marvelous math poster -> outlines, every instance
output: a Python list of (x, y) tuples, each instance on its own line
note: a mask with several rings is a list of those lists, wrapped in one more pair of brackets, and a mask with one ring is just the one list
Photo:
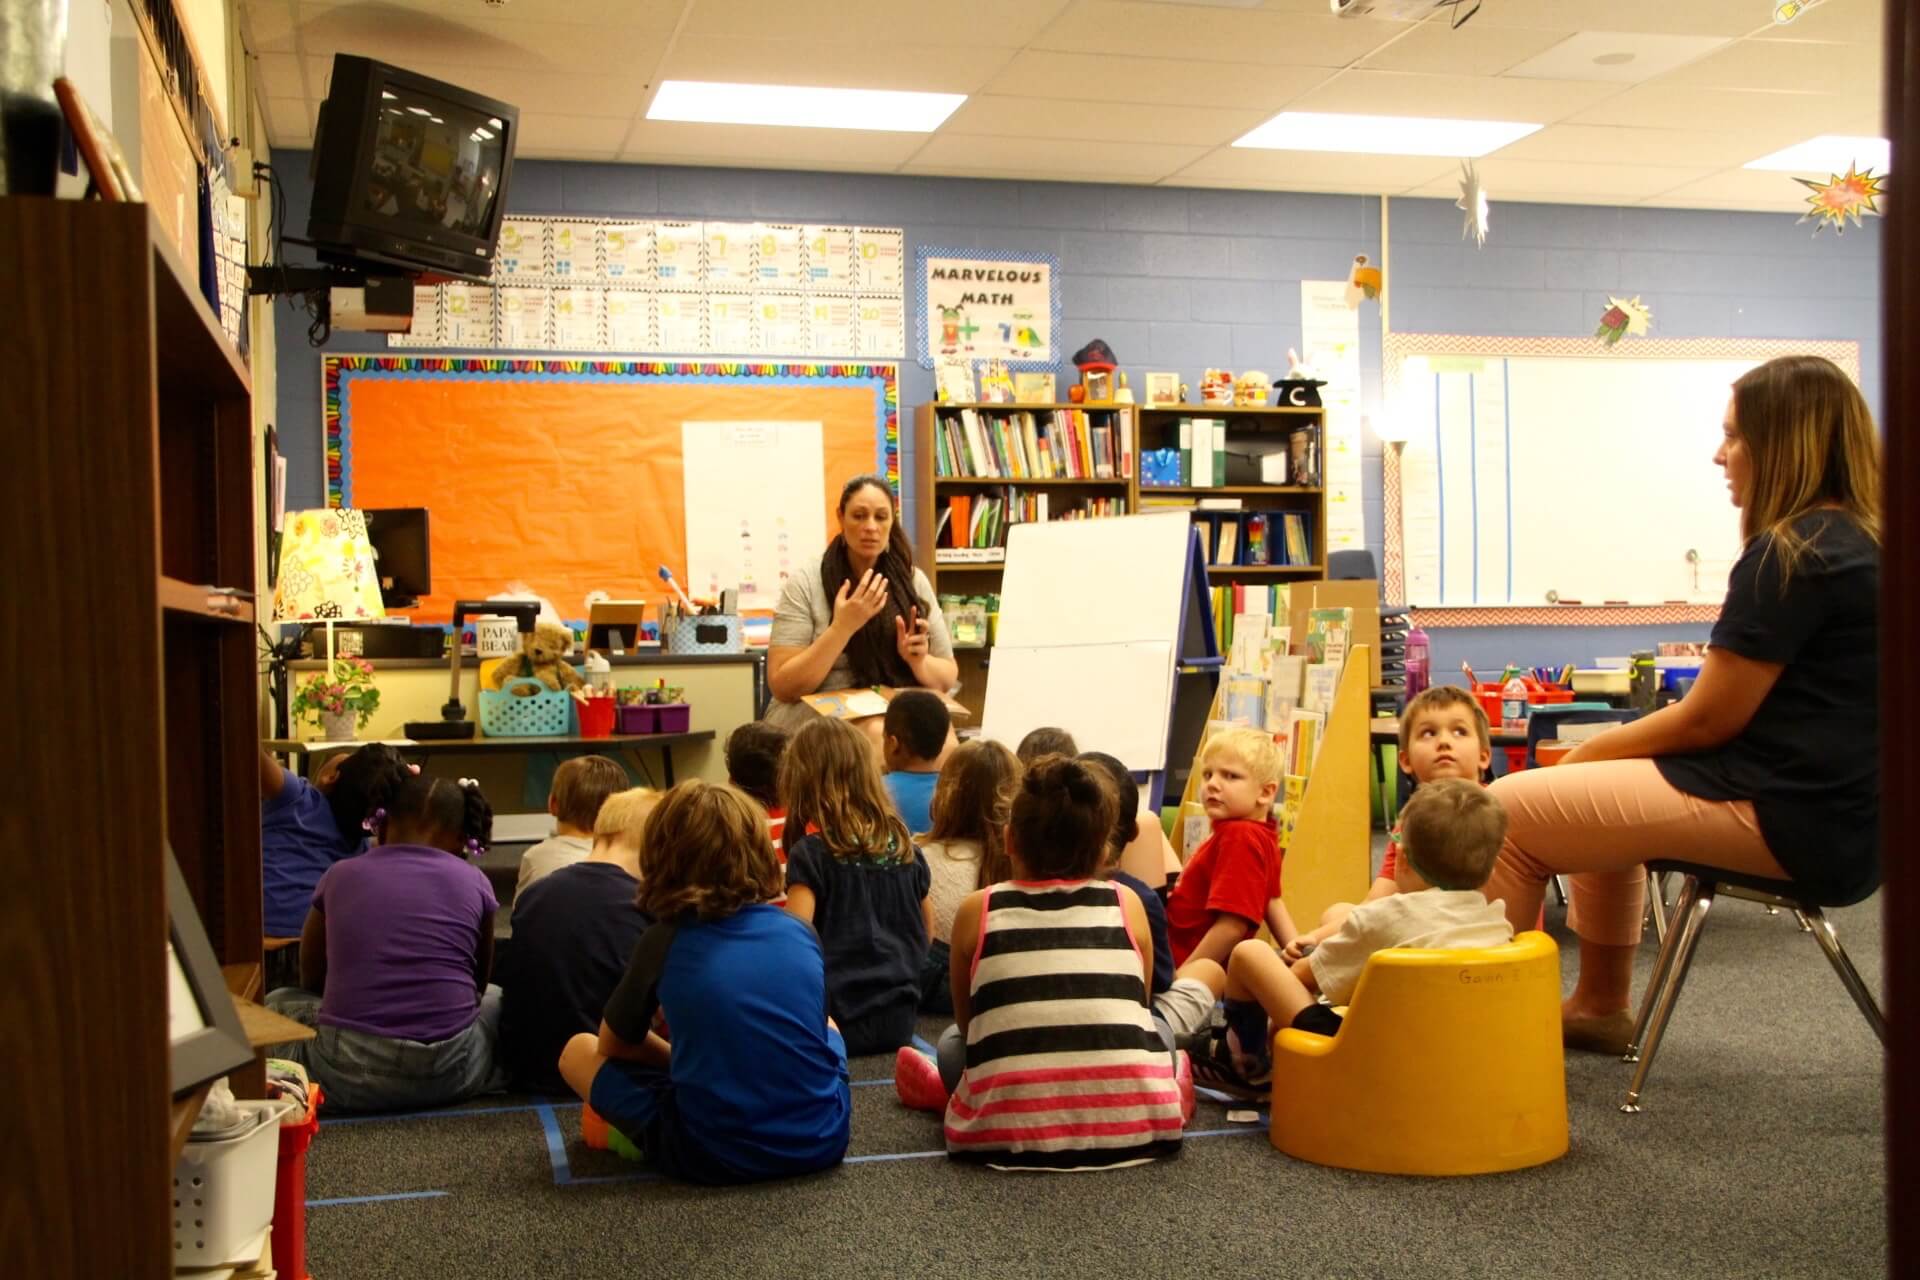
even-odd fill
[(1003, 360), (1014, 366), (1051, 366), (1061, 357), (1055, 341), (1059, 322), (1058, 261), (1050, 255), (922, 248), (918, 250), (917, 326), (920, 338), (918, 355), (923, 366), (931, 367), (940, 359)]

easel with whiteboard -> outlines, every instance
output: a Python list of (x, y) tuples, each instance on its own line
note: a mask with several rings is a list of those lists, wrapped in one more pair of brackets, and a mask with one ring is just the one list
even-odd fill
[(1053, 725), (1069, 730), (1083, 749), (1109, 752), (1134, 773), (1148, 775), (1146, 796), (1156, 810), (1167, 787), (1169, 766), (1188, 757), (1216, 694), (1222, 664), (1209, 608), (1203, 553), (1186, 512), (1172, 512), (1092, 520), (1023, 523), (1010, 530), (998, 628), (983, 722), (985, 736), (1013, 746), (1031, 729)]

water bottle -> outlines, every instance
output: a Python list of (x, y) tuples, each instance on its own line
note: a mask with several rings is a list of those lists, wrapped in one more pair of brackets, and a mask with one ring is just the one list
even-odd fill
[(1509, 732), (1526, 732), (1527, 692), (1524, 681), (1516, 674), (1507, 679), (1502, 691), (1502, 729)]
[(1405, 642), (1404, 671), (1404, 687), (1406, 697), (1410, 700), (1425, 690), (1430, 684), (1430, 649), (1428, 634), (1416, 626), (1408, 631)]
[(1656, 705), (1659, 679), (1654, 652), (1650, 650), (1638, 650), (1631, 655), (1632, 671), (1630, 686), (1630, 700), (1632, 707), (1643, 712), (1651, 712)]

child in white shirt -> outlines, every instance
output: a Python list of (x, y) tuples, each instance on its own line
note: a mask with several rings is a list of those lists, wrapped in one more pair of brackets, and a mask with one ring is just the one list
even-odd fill
[(556, 768), (549, 795), (548, 810), (555, 820), (556, 833), (527, 850), (521, 859), (516, 882), (516, 898), (538, 880), (564, 866), (582, 862), (592, 853), (595, 826), (601, 807), (609, 797), (631, 786), (625, 768), (609, 757), (589, 755), (566, 760)]

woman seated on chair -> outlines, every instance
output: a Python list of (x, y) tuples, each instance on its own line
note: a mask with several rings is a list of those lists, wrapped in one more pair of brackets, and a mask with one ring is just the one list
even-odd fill
[(1519, 930), (1536, 920), (1548, 876), (1573, 872), (1569, 925), (1580, 939), (1579, 981), (1562, 1008), (1566, 1042), (1573, 1047), (1620, 1053), (1631, 1037), (1630, 984), (1644, 910), (1646, 859), (1665, 858), (1786, 881), (1821, 904), (1839, 905), (1864, 899), (1879, 885), (1877, 630), (1880, 521), (1878, 440), (1869, 408), (1841, 369), (1823, 358), (1799, 356), (1771, 360), (1735, 381), (1715, 459), (1741, 517), (1742, 546), (1700, 676), (1683, 700), (1578, 745), (1557, 767), (1511, 774), (1492, 784), (1510, 819), (1501, 859), (1487, 888)]

